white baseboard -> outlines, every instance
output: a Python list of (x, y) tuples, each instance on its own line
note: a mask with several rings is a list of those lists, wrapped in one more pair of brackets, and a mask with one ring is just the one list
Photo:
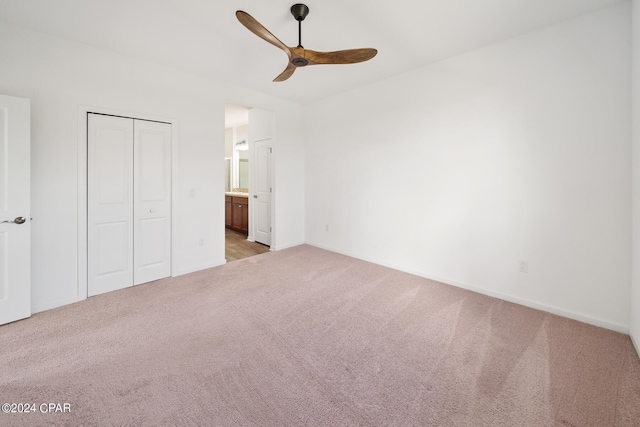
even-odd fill
[(38, 313), (44, 311), (60, 307), (66, 305), (78, 302), (82, 300), (77, 296), (61, 299), (46, 303), (32, 306), (32, 314)]
[(272, 246), (270, 250), (273, 251), (277, 251), (286, 249), (297, 246), (305, 244), (305, 242), (298, 242), (289, 244), (281, 245), (276, 246), (278, 247)]
[(226, 264), (226, 259), (219, 260), (220, 261), (202, 265), (198, 266), (190, 267), (183, 269), (179, 270), (172, 275), (172, 277), (176, 277), (188, 274), (202, 270), (217, 267)]
[(306, 244), (316, 247), (348, 256), (394, 269), (449, 285), (454, 286), (503, 300), (550, 313), (625, 334), (630, 334), (629, 327), (624, 325), (583, 314), (538, 302), (513, 296), (511, 295), (489, 290), (478, 286), (460, 282), (432, 275), (418, 270), (410, 269), (372, 259), (368, 259), (360, 256), (313, 242), (308, 241)]
[[(46, 303), (32, 306), (31, 310), (32, 314), (37, 313), (56, 308), (81, 301), (86, 300), (86, 298), (82, 298), (78, 296), (61, 299)], [(219, 266), (225, 264), (226, 260), (223, 259), (221, 262), (215, 263), (194, 267), (189, 268), (178, 271), (179, 272), (171, 276), (174, 277), (183, 275), (202, 270)]]
[(630, 330), (629, 334), (630, 338), (639, 357), (640, 357), (640, 345), (639, 347), (638, 342), (635, 338), (635, 334), (633, 330)]

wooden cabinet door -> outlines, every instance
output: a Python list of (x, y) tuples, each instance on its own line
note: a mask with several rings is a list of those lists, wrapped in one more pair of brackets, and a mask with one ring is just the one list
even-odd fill
[(225, 196), (225, 227), (228, 228), (232, 228), (232, 204), (231, 197), (229, 196)]
[(232, 205), (232, 229), (236, 230), (237, 231), (241, 231), (242, 227), (242, 210), (243, 206), (235, 202)]
[(232, 218), (231, 229), (246, 234), (248, 233), (248, 199), (241, 197), (232, 197), (231, 216)]
[(244, 205), (242, 209), (242, 219), (241, 217), (242, 223), (242, 232), (246, 234), (248, 234), (248, 205)]

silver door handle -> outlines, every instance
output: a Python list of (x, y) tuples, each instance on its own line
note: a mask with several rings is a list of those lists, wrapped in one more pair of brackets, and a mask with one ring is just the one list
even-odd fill
[(18, 225), (22, 224), (26, 222), (26, 219), (23, 217), (17, 217), (12, 221), (7, 220), (0, 222), (1, 223), (14, 223)]

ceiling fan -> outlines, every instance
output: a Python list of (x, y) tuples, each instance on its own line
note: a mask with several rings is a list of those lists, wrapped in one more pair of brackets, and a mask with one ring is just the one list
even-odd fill
[(301, 25), (303, 21), (309, 13), (309, 8), (303, 4), (294, 4), (291, 8), (291, 12), (293, 16), (298, 22), (298, 26), (299, 42), (297, 47), (288, 47), (270, 32), (252, 16), (245, 12), (240, 10), (236, 11), (236, 16), (241, 23), (248, 29), (259, 37), (268, 42), (281, 49), (287, 54), (289, 61), (284, 71), (272, 81), (279, 82), (287, 80), (295, 72), (296, 68), (310, 65), (325, 64), (352, 64), (366, 61), (372, 58), (377, 54), (377, 50), (372, 48), (354, 49), (329, 52), (319, 52), (304, 48), (301, 43)]

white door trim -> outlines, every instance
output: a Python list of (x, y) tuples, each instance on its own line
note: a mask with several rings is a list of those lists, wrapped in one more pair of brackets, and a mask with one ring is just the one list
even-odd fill
[[(88, 273), (87, 240), (88, 236), (87, 209), (87, 175), (88, 171), (87, 158), (88, 131), (87, 124), (87, 114), (92, 113), (117, 116), (143, 120), (163, 122), (171, 124), (172, 130), (172, 157), (171, 168), (172, 176), (171, 189), (173, 195), (171, 205), (172, 212), (171, 223), (171, 249), (173, 256), (176, 237), (176, 215), (177, 173), (178, 121), (175, 119), (106, 108), (84, 105), (78, 105), (78, 191), (77, 195), (78, 201), (78, 254), (78, 290), (78, 301), (86, 300), (88, 291)], [(171, 275), (173, 276), (177, 270), (175, 262), (176, 257), (171, 256)]]

